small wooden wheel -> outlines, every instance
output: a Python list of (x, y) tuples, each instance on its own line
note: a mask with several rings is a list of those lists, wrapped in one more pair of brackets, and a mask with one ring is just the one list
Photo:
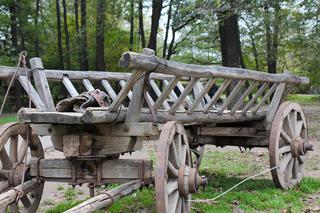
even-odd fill
[(307, 133), (307, 122), (303, 111), (298, 103), (284, 102), (279, 108), (272, 124), (269, 143), (269, 148), (270, 168), (277, 167), (271, 171), (273, 180), (276, 186), (285, 189), (291, 188), (299, 183), (303, 176), (304, 163), (306, 159), (306, 155), (307, 151), (312, 150), (312, 145), (308, 144)]
[(206, 183), (206, 178), (199, 176), (196, 168), (193, 168), (193, 164), (191, 162), (191, 155), (186, 134), (183, 125), (175, 121), (170, 121), (165, 124), (162, 130), (157, 147), (157, 154), (155, 176), (156, 203), (158, 212), (166, 212), (182, 213), (189, 212), (192, 204), (188, 201), (191, 199), (191, 194), (196, 192), (199, 186), (204, 186)]
[[(31, 180), (30, 173), (30, 167), (29, 162), (24, 166), (25, 153), (30, 153), (32, 159), (39, 159), (44, 158), (43, 150), (38, 136), (31, 134), (31, 129), (29, 129), (29, 136), (27, 142), (27, 137), (28, 125), (17, 123), (8, 123), (0, 127), (0, 159), (1, 163), (0, 170), (0, 193), (5, 191), (20, 184), (24, 175), (25, 182)], [(0, 212), (7, 212), (7, 208), (12, 212), (36, 212), (40, 202), (43, 190), (44, 183), (36, 181), (32, 185), (28, 185), (27, 190), (23, 191), (23, 196), (18, 200), (1, 209)], [(28, 160), (30, 161), (30, 156)]]

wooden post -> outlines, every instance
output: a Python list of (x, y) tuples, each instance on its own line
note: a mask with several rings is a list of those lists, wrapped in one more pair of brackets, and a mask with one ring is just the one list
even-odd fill
[[(133, 89), (132, 100), (130, 101), (126, 116), (125, 123), (132, 123), (139, 122), (140, 118), (140, 112), (142, 108), (143, 100), (143, 93), (145, 85), (145, 80), (146, 76), (143, 76), (147, 73), (145, 72), (141, 72), (141, 76), (135, 84), (134, 83)], [(155, 55), (155, 51), (147, 48), (144, 48), (143, 50), (143, 54), (148, 55)]]
[(48, 109), (54, 110), (55, 112), (55, 107), (51, 93), (44, 69), (42, 62), (40, 58), (35, 57), (30, 59), (30, 64), (36, 88), (37, 91), (41, 99)]
[(112, 206), (113, 202), (132, 193), (141, 187), (144, 183), (139, 180), (135, 180), (121, 185), (117, 187), (106, 192), (89, 199), (86, 201), (72, 208), (65, 212), (66, 213), (86, 213), (93, 212), (102, 208), (106, 208)]

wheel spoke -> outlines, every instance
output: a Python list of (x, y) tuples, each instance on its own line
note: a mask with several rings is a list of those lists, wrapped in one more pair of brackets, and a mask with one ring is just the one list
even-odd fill
[(22, 197), (21, 196), (21, 201), (23, 204), (25, 208), (29, 208), (31, 205), (31, 203), (27, 195), (26, 195)]
[(283, 154), (291, 151), (291, 146), (281, 146), (283, 147), (279, 148), (279, 154)]
[(167, 190), (168, 196), (173, 192), (178, 189), (178, 184), (177, 179), (173, 180), (170, 180), (167, 184)]
[(301, 132), (303, 125), (304, 122), (302, 121), (297, 121), (297, 124), (295, 130), (296, 136), (300, 136), (301, 134)]
[(287, 125), (288, 129), (289, 132), (288, 132), (292, 139), (294, 136), (294, 131), (293, 124), (291, 122), (290, 116), (287, 116), (285, 120), (286, 120)]
[(299, 165), (300, 164), (304, 164), (304, 160), (302, 156), (298, 156)]
[(293, 132), (295, 133), (295, 129), (297, 121), (297, 112), (295, 109), (291, 114), (291, 123), (293, 128)]
[(280, 135), (282, 139), (286, 142), (288, 143), (286, 144), (290, 144), (291, 143), (291, 139), (287, 133), (283, 130), (282, 130)]
[(12, 162), (14, 163), (18, 161), (17, 151), (18, 149), (18, 135), (15, 135), (11, 137), (10, 140), (10, 145), (9, 156)]
[(283, 159), (279, 162), (279, 165), (281, 173), (283, 173), (287, 167), (288, 164), (292, 158), (292, 154), (290, 153), (289, 153), (285, 155)]
[(186, 160), (186, 156), (187, 152), (186, 154), (187, 149), (186, 145), (182, 145), (180, 160), (180, 164), (183, 165), (185, 165)]
[(182, 197), (179, 197), (179, 199), (177, 203), (176, 210), (175, 208), (175, 213), (181, 213), (182, 211), (181, 212), (182, 206)]
[(171, 143), (170, 150), (171, 148), (170, 152), (171, 150), (169, 157), (172, 156), (173, 156), (173, 159), (172, 159), (175, 163), (178, 168), (180, 168), (180, 161), (179, 161), (177, 149), (175, 141), (174, 141)]
[(298, 172), (299, 174), (298, 167), (298, 159), (296, 158), (294, 158), (293, 173), (293, 177), (294, 179), (298, 179)]
[(2, 208), (0, 208), (0, 213), (7, 213), (7, 206), (6, 206)]
[(5, 169), (11, 169), (12, 165), (12, 162), (11, 162), (7, 152), (4, 146), (3, 148), (0, 152), (0, 157), (2, 164), (2, 168)]
[(287, 168), (285, 172), (285, 179), (287, 183), (290, 183), (290, 181), (292, 177), (293, 169), (294, 162), (294, 158), (291, 158), (290, 162), (288, 164)]
[(22, 162), (24, 159), (25, 154), (27, 154), (28, 142), (25, 140), (23, 140), (23, 141), (19, 147), (18, 156), (18, 162)]
[(8, 181), (1, 181), (0, 184), (0, 193), (1, 193), (9, 187)]
[(178, 170), (174, 168), (174, 167), (170, 161), (168, 161), (168, 171), (170, 171), (170, 172), (174, 177), (178, 177)]
[(176, 190), (176, 191), (171, 194), (168, 198), (169, 203), (168, 201), (169, 206), (168, 206), (169, 208), (169, 210), (168, 208), (169, 212), (175, 212), (175, 209), (177, 205), (180, 195), (179, 196), (179, 191)]

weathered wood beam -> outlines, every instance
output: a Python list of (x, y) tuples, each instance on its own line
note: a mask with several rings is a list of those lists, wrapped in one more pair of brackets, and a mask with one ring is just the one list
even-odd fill
[(263, 147), (267, 148), (269, 146), (269, 142), (268, 137), (262, 137), (258, 139), (255, 137), (229, 137), (221, 136), (223, 137), (209, 136), (200, 136), (197, 138), (199, 143), (203, 144), (207, 144), (219, 146), (238, 146), (251, 148), (258, 147)]
[(116, 201), (124, 197), (129, 195), (144, 185), (143, 181), (136, 180), (121, 185), (104, 193), (102, 192), (101, 194), (89, 199), (82, 203), (72, 208), (65, 212), (66, 213), (88, 213), (96, 211), (100, 209), (109, 207)]
[(55, 111), (55, 107), (47, 79), (45, 73), (42, 62), (40, 58), (31, 58), (30, 60), (30, 64), (35, 85), (38, 93), (40, 97), (48, 109)]
[(63, 77), (62, 81), (65, 87), (69, 93), (72, 97), (79, 95), (79, 94), (76, 89), (73, 85), (69, 78), (67, 77)]
[(47, 107), (43, 102), (36, 90), (34, 88), (30, 81), (28, 80), (26, 76), (19, 76), (18, 79), (21, 84), (26, 92), (30, 96), (33, 103), (38, 109), (42, 109), (43, 110), (47, 109)]
[[(94, 161), (89, 157), (83, 156), (82, 160), (78, 160), (77, 162), (70, 160), (58, 158), (56, 159), (51, 159), (31, 160), (30, 165), (30, 175), (33, 177), (38, 177), (46, 181), (71, 182), (75, 177), (78, 183), (94, 182), (98, 183), (98, 182), (96, 173), (98, 169), (100, 173), (100, 183), (122, 183), (126, 181), (139, 179), (142, 180), (151, 180), (152, 176), (152, 160), (125, 159), (103, 160), (100, 165), (100, 168), (95, 168), (99, 165), (94, 166)], [(72, 170), (76, 169), (75, 175)]]
[(89, 92), (95, 90), (89, 79), (82, 79), (82, 81), (88, 92), (89, 90)]
[[(121, 110), (117, 112), (110, 112), (109, 108), (87, 108), (87, 110), (84, 114), (80, 113), (65, 113), (47, 112), (34, 110), (30, 110), (26, 108), (19, 109), (18, 116), (19, 120), (24, 122), (41, 123), (81, 124), (88, 123), (108, 123), (123, 122), (125, 117), (126, 112), (125, 110)], [(221, 115), (211, 112), (207, 113), (199, 112), (194, 112), (193, 114), (189, 115), (183, 112), (177, 112), (173, 115), (166, 113), (168, 112), (158, 111), (156, 115), (157, 115), (157, 122), (162, 123), (169, 121), (176, 120), (185, 123), (201, 122), (208, 123), (230, 123), (246, 121), (251, 121), (264, 119), (266, 115), (266, 111), (260, 111), (255, 114), (249, 112), (244, 115), (240, 114), (230, 115), (230, 113), (224, 113)], [(154, 122), (153, 118), (150, 112), (146, 109), (142, 109), (142, 112), (140, 112), (140, 122)]]
[(264, 82), (263, 84), (256, 93), (247, 104), (246, 104), (241, 113), (244, 115), (245, 115), (250, 108), (254, 105), (258, 98), (263, 92), (267, 87), (268, 86), (268, 82)]
[(116, 100), (117, 95), (108, 81), (109, 80), (103, 79), (105, 80), (101, 80), (101, 83), (103, 87), (104, 87), (106, 91), (109, 95), (113, 101)]
[[(8, 205), (15, 201), (18, 195), (19, 190), (21, 189), (21, 185), (17, 185), (19, 186), (14, 187), (14, 189), (11, 189), (5, 192), (0, 194), (0, 210), (7, 206)], [(22, 191), (26, 194), (30, 192), (37, 186), (38, 182), (35, 180), (29, 180), (31, 181), (27, 181), (23, 184)]]
[(212, 107), (223, 93), (227, 88), (231, 82), (233, 80), (229, 79), (225, 79), (209, 102), (205, 107), (205, 108), (204, 112), (207, 113), (211, 110)]
[(120, 66), (132, 69), (137, 69), (143, 71), (149, 71), (153, 70), (157, 73), (169, 74), (179, 76), (193, 77), (204, 78), (216, 77), (221, 78), (229, 78), (238, 80), (243, 79), (254, 80), (268, 82), (284, 82), (298, 84), (309, 84), (309, 79), (305, 77), (300, 77), (292, 75), (286, 74), (270, 74), (263, 72), (248, 70), (246, 69), (217, 66), (206, 66), (186, 64), (162, 59), (157, 57), (144, 55), (138, 53), (130, 52), (125, 52), (119, 62)]

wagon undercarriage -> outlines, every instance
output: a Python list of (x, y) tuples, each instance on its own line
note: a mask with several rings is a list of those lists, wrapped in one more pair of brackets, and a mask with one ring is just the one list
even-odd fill
[[(0, 130), (0, 158), (2, 166), (0, 172), (0, 193), (24, 183), (19, 193), (9, 191), (0, 196), (8, 196), (0, 205), (4, 210), (8, 208), (13, 212), (18, 211), (18, 206), (27, 212), (35, 212), (39, 204), (44, 181), (66, 182), (73, 185), (90, 184), (92, 197), (95, 186), (111, 183), (127, 183), (114, 192), (119, 194), (122, 189), (125, 195), (141, 186), (151, 184), (155, 185), (158, 212), (189, 212), (191, 195), (206, 185), (207, 180), (198, 173), (205, 145), (228, 146), (239, 146), (247, 148), (264, 147), (269, 149), (273, 180), (277, 186), (285, 189), (297, 185), (303, 176), (303, 168), (306, 153), (313, 148), (307, 139), (307, 126), (304, 114), (300, 106), (294, 103), (283, 102), (283, 98), (298, 84), (306, 84), (310, 81), (306, 78), (295, 76), (289, 73), (279, 74), (270, 74), (234, 68), (197, 66), (178, 63), (157, 58), (151, 50), (145, 49), (143, 54), (129, 52), (125, 53), (120, 61), (120, 65), (130, 69), (133, 73), (82, 72), (44, 70), (40, 58), (35, 58), (30, 61), (34, 84), (20, 71), (17, 78), (33, 101), (35, 108), (23, 108), (19, 110), (18, 117), (21, 123), (13, 123), (2, 126)], [(79, 98), (80, 82), (88, 92), (104, 90), (111, 101), (102, 106), (97, 100), (99, 106), (91, 105), (76, 111), (56, 111), (48, 82), (61, 82), (71, 97)], [(143, 141), (158, 140), (155, 169), (151, 160), (118, 159), (120, 154), (142, 150)], [(63, 152), (65, 159), (45, 159), (40, 141), (38, 136), (50, 136), (55, 149)], [(85, 204), (70, 211), (76, 212), (81, 208), (92, 212), (94, 208), (88, 209)], [(13, 77), (13, 72), (8, 69), (1, 78)], [(111, 205), (114, 198), (110, 198), (107, 205)], [(27, 150), (29, 161), (25, 161)]]

